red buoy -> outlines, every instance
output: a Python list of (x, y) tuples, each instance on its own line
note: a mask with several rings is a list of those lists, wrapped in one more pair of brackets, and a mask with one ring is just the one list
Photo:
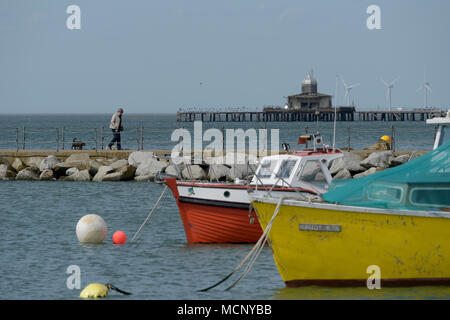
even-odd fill
[(126, 234), (122, 231), (116, 231), (113, 235), (112, 239), (114, 244), (124, 244), (126, 241)]

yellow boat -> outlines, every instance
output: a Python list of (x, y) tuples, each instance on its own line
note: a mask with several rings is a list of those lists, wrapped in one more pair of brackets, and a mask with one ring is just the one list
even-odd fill
[(434, 150), (421, 157), (394, 168), (388, 169), (363, 178), (337, 181), (333, 181), (329, 192), (323, 195), (322, 201), (307, 201), (289, 198), (279, 200), (266, 193), (257, 192), (250, 195), (250, 199), (263, 229), (267, 231), (275, 262), (281, 275), (287, 286), (321, 285), (330, 286), (364, 286), (377, 277), (383, 286), (450, 285), (450, 139), (441, 141)]
[[(438, 212), (398, 210), (394, 211), (382, 209), (338, 205), (323, 203), (309, 203), (304, 201), (284, 199), (273, 222), (269, 237), (269, 241), (277, 267), (287, 286), (321, 285), (328, 286), (366, 286), (372, 265), (379, 267), (382, 286), (441, 285), (450, 285), (450, 213)], [(261, 195), (252, 195), (252, 204), (256, 211), (260, 223), (264, 230), (273, 216), (278, 200)]]

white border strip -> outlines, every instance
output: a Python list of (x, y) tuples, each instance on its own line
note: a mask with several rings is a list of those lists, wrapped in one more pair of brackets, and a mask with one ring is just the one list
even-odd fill
[[(300, 207), (323, 209), (337, 211), (358, 212), (374, 214), (400, 215), (403, 216), (412, 216), (450, 219), (450, 213), (439, 211), (426, 211), (404, 210), (391, 210), (376, 208), (363, 207), (343, 205), (327, 203), (311, 202), (302, 201), (297, 199), (293, 197), (288, 197), (284, 199), (284, 200), (282, 205), (286, 205)], [(254, 194), (250, 194), (249, 197), (252, 202), (254, 201), (259, 202), (277, 204), (278, 198), (274, 198), (266, 196), (262, 196)]]

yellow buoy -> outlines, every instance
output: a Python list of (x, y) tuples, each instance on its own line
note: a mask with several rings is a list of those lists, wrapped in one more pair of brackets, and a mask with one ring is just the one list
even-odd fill
[(109, 283), (105, 285), (98, 283), (91, 283), (83, 289), (79, 296), (82, 298), (103, 298), (107, 297), (108, 293), (111, 289), (123, 294), (127, 295), (131, 295), (131, 293), (122, 290), (116, 287)]
[(83, 289), (79, 296), (82, 298), (104, 298), (108, 295), (109, 287), (105, 285), (98, 283), (91, 283)]
[(385, 135), (386, 136), (383, 136), (379, 139), (384, 141), (386, 141), (384, 142), (390, 143), (391, 141), (389, 136)]

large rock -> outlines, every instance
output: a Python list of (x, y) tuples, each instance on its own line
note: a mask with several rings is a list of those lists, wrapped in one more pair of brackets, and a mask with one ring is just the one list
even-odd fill
[(91, 176), (95, 176), (97, 173), (99, 169), (102, 165), (106, 165), (101, 163), (96, 160), (90, 160), (90, 163), (89, 172)]
[(28, 167), (20, 171), (19, 172), (16, 177), (16, 180), (39, 180), (40, 172), (38, 167), (32, 166), (30, 167)]
[(115, 162), (119, 160), (118, 158), (114, 158), (110, 159), (106, 159), (103, 161), (107, 164), (104, 164), (108, 166)]
[[(192, 165), (190, 166), (185, 168), (182, 172), (182, 174), (183, 178), (188, 179), (198, 180), (202, 180), (206, 178), (206, 173), (204, 169), (201, 166), (197, 165)], [(192, 178), (191, 176), (190, 172), (191, 174), (192, 172)]]
[(64, 174), (68, 168), (76, 168), (79, 170), (89, 170), (91, 165), (92, 164), (88, 161), (89, 162), (72, 162), (70, 163), (66, 162), (62, 162), (55, 165), (54, 170), (56, 172), (59, 174)]
[(233, 166), (232, 164), (228, 174), (227, 177), (228, 180), (233, 181), (236, 179), (245, 179), (250, 175), (252, 175), (254, 171), (255, 172), (257, 168), (257, 164), (250, 164), (249, 163), (248, 168), (246, 164), (234, 164)]
[(111, 162), (107, 159), (103, 157), (98, 157), (93, 160), (95, 161), (101, 165), (106, 165), (104, 166), (111, 164)]
[(102, 181), (120, 181), (121, 179), (121, 174), (118, 172), (113, 172), (106, 175), (102, 178)]
[(381, 168), (385, 168), (389, 167), (389, 165), (394, 156), (392, 151), (384, 151), (380, 152), (375, 152), (371, 154), (365, 159), (360, 163), (362, 167), (367, 168), (376, 167)]
[(220, 164), (211, 164), (209, 167), (208, 172), (208, 176), (209, 176), (211, 180), (220, 180), (225, 178), (229, 175), (230, 171), (230, 168), (224, 165)]
[(411, 161), (422, 156), (424, 153), (425, 152), (413, 151), (410, 156), (408, 160), (409, 161)]
[(361, 173), (354, 175), (353, 178), (359, 178), (367, 176), (375, 173), (379, 171), (381, 171), (384, 169), (380, 168), (373, 167)]
[(64, 180), (69, 181), (90, 181), (91, 179), (89, 172), (86, 168), (85, 170), (78, 171), (75, 173), (65, 178)]
[(0, 163), (0, 165), (5, 166), (1, 168), (6, 168), (6, 170), (8, 170), (12, 171), (16, 173), (14, 168), (12, 166), (12, 162), (9, 161), (9, 162)]
[(16, 172), (18, 172), (22, 170), (26, 167), (24, 163), (19, 158), (15, 158), (12, 164), (12, 166)]
[(157, 173), (164, 171), (164, 170), (168, 165), (169, 164), (165, 161), (160, 161), (154, 158), (148, 158), (141, 163), (140, 163), (136, 170), (135, 175), (138, 176), (144, 176), (155, 177)]
[(136, 169), (132, 166), (126, 164), (128, 163), (126, 159), (122, 160), (114, 161), (111, 165), (105, 166), (100, 166), (95, 176), (94, 175), (93, 181), (97, 182), (104, 181), (118, 181), (129, 180), (133, 178)]
[(57, 174), (61, 174), (63, 173), (69, 168), (75, 167), (79, 170), (85, 170), (85, 169), (89, 170), (91, 165), (91, 163), (89, 155), (85, 153), (75, 153), (71, 155), (63, 162), (59, 163), (54, 166), (54, 170)]
[(145, 176), (136, 176), (134, 177), (134, 181), (139, 182), (145, 182), (154, 181), (154, 176), (152, 175), (147, 175)]
[(41, 173), (39, 177), (39, 180), (46, 181), (54, 179), (54, 174), (53, 170), (49, 169), (44, 169)]
[(344, 168), (336, 174), (333, 178), (334, 179), (351, 179), (352, 177), (352, 176), (349, 170)]
[(110, 164), (109, 167), (110, 165), (113, 169), (114, 170), (120, 169), (124, 167), (128, 166), (128, 160), (126, 159), (120, 159), (122, 160), (118, 160)]
[(98, 170), (97, 174), (94, 177), (92, 181), (98, 182), (103, 181), (103, 179), (107, 174), (112, 172), (114, 170), (112, 167), (108, 166), (101, 166)]
[(3, 165), (11, 166), (12, 164), (11, 160), (7, 158), (3, 157), (0, 157), (0, 164), (5, 164)]
[(228, 166), (237, 165), (244, 165), (247, 163), (255, 164), (259, 161), (258, 160), (257, 156), (254, 154), (248, 154), (237, 152), (229, 152), (225, 155), (223, 164), (230, 165)]
[(64, 161), (69, 163), (74, 162), (83, 162), (91, 160), (89, 154), (85, 153), (73, 153)]
[(258, 165), (258, 160), (256, 154), (248, 154), (237, 152), (228, 152), (223, 158), (223, 163), (231, 168), (227, 174), (227, 180), (232, 181), (236, 179), (243, 179), (247, 177), (252, 174), (252, 170), (246, 166), (249, 164), (254, 172)]
[(41, 162), (46, 158), (42, 157), (31, 157), (29, 158), (24, 158), (24, 160), (23, 162), (29, 167), (33, 167), (40, 168), (40, 167)]
[(153, 152), (143, 151), (135, 151), (130, 154), (128, 160), (128, 164), (133, 166), (136, 168), (147, 159), (152, 159), (154, 155), (154, 153)]
[[(167, 168), (166, 166), (165, 172), (166, 174), (177, 177), (177, 178), (181, 178), (182, 167), (183, 169), (184, 165), (182, 164), (177, 165), (173, 164), (170, 164)], [(177, 167), (178, 165), (178, 169), (177, 171)]]
[(134, 176), (135, 170), (136, 170), (134, 166), (127, 165), (127, 166), (121, 168), (111, 173), (107, 174), (103, 177), (102, 181), (122, 181), (131, 180)]
[(350, 172), (360, 172), (366, 170), (360, 164), (361, 160), (362, 162), (362, 157), (356, 154), (354, 154), (350, 152), (344, 152), (342, 157), (337, 159), (333, 160), (331, 165), (330, 172), (332, 175), (336, 174), (344, 169), (348, 170)]
[(406, 163), (408, 160), (409, 162), (410, 155), (408, 154), (404, 154), (391, 159), (390, 164), (390, 166), (397, 166)]
[(40, 171), (44, 171), (46, 169), (53, 169), (56, 165), (57, 164), (61, 162), (61, 161), (57, 159), (54, 155), (50, 155), (48, 156), (42, 160), (39, 166)]
[(68, 176), (70, 176), (79, 172), (79, 171), (76, 167), (72, 167), (72, 168), (67, 169), (65, 173)]
[(224, 156), (212, 156), (203, 159), (205, 163), (209, 165), (216, 164), (226, 164), (226, 157)]
[(11, 180), (15, 179), (16, 175), (16, 173), (12, 170), (9, 169), (8, 165), (2, 164), (0, 166), (0, 180)]

